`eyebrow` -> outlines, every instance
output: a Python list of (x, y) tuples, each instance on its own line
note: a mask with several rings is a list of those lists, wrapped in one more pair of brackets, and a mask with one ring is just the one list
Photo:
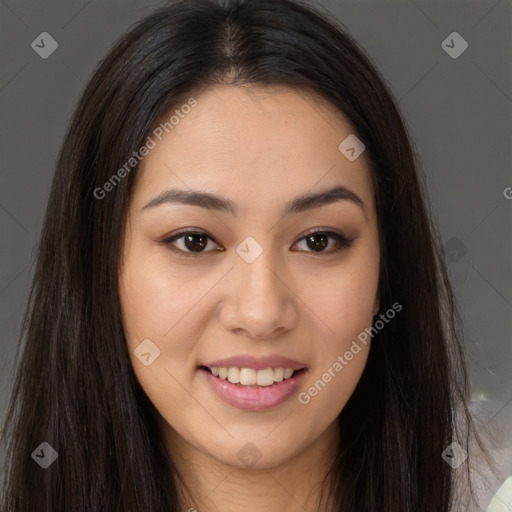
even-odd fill
[[(188, 190), (171, 189), (165, 190), (147, 203), (143, 208), (144, 210), (167, 204), (180, 204), (196, 206), (237, 215), (238, 209), (235, 203), (228, 199), (210, 193)], [(317, 193), (307, 193), (292, 200), (285, 205), (282, 216), (300, 213), (312, 209), (317, 208), (340, 201), (348, 201), (360, 207), (366, 215), (365, 205), (361, 198), (354, 192), (344, 186), (339, 185), (333, 188), (323, 190)]]

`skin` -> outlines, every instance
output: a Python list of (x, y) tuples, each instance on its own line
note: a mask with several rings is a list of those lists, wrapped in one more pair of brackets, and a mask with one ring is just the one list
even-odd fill
[[(124, 325), (133, 367), (140, 384), (158, 410), (163, 438), (184, 482), (180, 485), (182, 510), (217, 511), (305, 511), (330, 510), (330, 497), (320, 499), (319, 490), (337, 446), (337, 417), (351, 395), (364, 369), (370, 344), (361, 346), (361, 351), (306, 405), (299, 403), (297, 393), (283, 404), (263, 412), (244, 411), (225, 403), (215, 396), (197, 366), (219, 358), (248, 353), (257, 356), (280, 354), (305, 363), (309, 370), (299, 392), (307, 391), (349, 348), (359, 333), (370, 327), (379, 307), (377, 292), (380, 253), (374, 192), (366, 153), (350, 162), (337, 147), (353, 130), (340, 112), (313, 94), (282, 87), (256, 87), (216, 86), (196, 96), (198, 104), (141, 161), (128, 213), (119, 278)], [(168, 204), (142, 209), (152, 199), (168, 188), (205, 191), (230, 199), (238, 206), (238, 215), (184, 204)], [(344, 185), (363, 199), (364, 209), (347, 199), (284, 217), (281, 212), (287, 202), (303, 194), (337, 186)], [(189, 227), (212, 235), (204, 252), (181, 258), (161, 241)], [(351, 247), (331, 252), (338, 244), (332, 237), (323, 252), (307, 245), (306, 236), (317, 228), (328, 229), (355, 239)], [(149, 339), (162, 351), (152, 364), (144, 366), (132, 352), (145, 339)], [(264, 252), (249, 264), (234, 251), (247, 236), (253, 236)], [(262, 456), (257, 464), (248, 468), (236, 455), (247, 442), (251, 442)], [(184, 237), (171, 243), (177, 249), (187, 250)]]

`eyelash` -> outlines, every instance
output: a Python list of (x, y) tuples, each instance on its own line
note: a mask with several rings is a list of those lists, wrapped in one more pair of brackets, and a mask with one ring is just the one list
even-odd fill
[[(211, 236), (204, 232), (193, 230), (185, 230), (171, 236), (160, 242), (180, 257), (196, 257), (211, 252), (218, 252), (216, 251), (208, 251), (196, 252), (198, 253), (184, 251), (173, 246), (172, 242), (191, 234), (196, 235), (201, 235), (217, 243)], [(342, 235), (333, 231), (317, 229), (308, 233), (301, 238), (298, 242), (303, 240), (312, 235), (324, 234), (333, 239), (338, 243), (338, 247), (327, 252), (323, 251), (318, 252), (312, 251), (304, 251), (314, 254), (320, 255), (324, 254), (327, 255), (339, 252), (343, 249), (351, 247), (355, 238), (351, 239), (348, 239)]]

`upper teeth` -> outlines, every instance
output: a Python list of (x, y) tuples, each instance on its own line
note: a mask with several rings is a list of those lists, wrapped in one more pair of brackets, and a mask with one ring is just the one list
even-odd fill
[(210, 369), (213, 375), (221, 379), (226, 380), (234, 384), (238, 383), (242, 385), (250, 385), (269, 386), (276, 382), (280, 382), (284, 379), (290, 378), (294, 372), (294, 370), (290, 368), (268, 368), (261, 370), (256, 370), (251, 368), (223, 367), (212, 367)]

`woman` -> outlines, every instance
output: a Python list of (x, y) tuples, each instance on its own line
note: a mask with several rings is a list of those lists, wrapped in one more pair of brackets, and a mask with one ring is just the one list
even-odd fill
[(277, 510), (441, 512), (470, 506), (457, 498), (453, 475), (469, 473), (465, 448), (471, 432), (466, 374), (459, 335), (460, 323), (436, 231), (430, 221), (422, 175), (398, 109), (381, 76), (355, 42), (339, 26), (303, 3), (281, 0), (215, 2), (195, 0), (172, 4), (145, 18), (117, 43), (92, 77), (77, 108), (59, 158), (43, 230), (25, 330), (26, 340), (5, 429), (10, 432), (3, 510), (78, 511)]

